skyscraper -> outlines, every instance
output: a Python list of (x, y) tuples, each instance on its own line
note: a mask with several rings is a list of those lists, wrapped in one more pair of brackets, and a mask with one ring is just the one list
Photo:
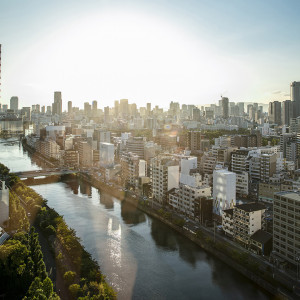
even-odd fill
[(52, 112), (53, 116), (55, 114), (61, 115), (62, 113), (62, 99), (61, 92), (59, 91), (55, 91), (54, 94), (54, 103), (52, 105)]
[(122, 116), (123, 117), (127, 117), (129, 113), (128, 99), (121, 99), (120, 102), (120, 112)]
[(274, 123), (278, 125), (281, 125), (281, 102), (277, 101), (274, 101), (269, 103), (269, 121), (270, 123)]
[(12, 98), (11, 96), (10, 103), (10, 109), (15, 111), (15, 113), (18, 109), (18, 98), (17, 96), (13, 96)]
[(281, 120), (283, 125), (290, 125), (290, 120), (293, 116), (293, 102), (290, 100), (286, 100), (282, 102), (282, 120)]
[(97, 105), (97, 101), (95, 100), (93, 101), (92, 102), (92, 109), (95, 113), (96, 112), (98, 108)]
[(229, 99), (226, 97), (222, 97), (221, 104), (222, 113), (222, 117), (225, 119), (227, 119), (229, 115)]
[(297, 82), (295, 81), (290, 84), (290, 92), (291, 100), (293, 103), (294, 117), (296, 117), (300, 116), (300, 82)]
[(68, 101), (68, 113), (71, 114), (72, 112), (72, 101)]

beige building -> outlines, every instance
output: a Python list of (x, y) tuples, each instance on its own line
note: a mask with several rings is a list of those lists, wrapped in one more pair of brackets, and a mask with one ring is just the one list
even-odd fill
[(274, 197), (273, 214), (273, 250), (276, 254), (278, 256), (286, 261), (292, 265), (297, 266), (300, 253), (300, 193), (291, 191), (277, 192)]

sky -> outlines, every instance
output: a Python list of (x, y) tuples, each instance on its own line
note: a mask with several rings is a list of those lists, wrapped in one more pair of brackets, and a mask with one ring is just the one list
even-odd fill
[(10, 96), (19, 96), (19, 106), (29, 106), (33, 104), (52, 105), (54, 91), (62, 91), (63, 108), (67, 108), (67, 101), (71, 100), (74, 106), (83, 107), (83, 103), (98, 100), (98, 107), (113, 106), (113, 101), (125, 98), (143, 107), (147, 102), (167, 108), (170, 101), (199, 105), (217, 103), (222, 95), (228, 97), (230, 101), (258, 102), (263, 103), (276, 100), (282, 101), (290, 98), (290, 82), (300, 80), (300, 20), (299, 16), (300, 0), (254, 0), (250, 1), (238, 0), (168, 0), (50, 0), (0, 0), (0, 44), (2, 44), (2, 58), (1, 77), (2, 89), (0, 103), (9, 104)]

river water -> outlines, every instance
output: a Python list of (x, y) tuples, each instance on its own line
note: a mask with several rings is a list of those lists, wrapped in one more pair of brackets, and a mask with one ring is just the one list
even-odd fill
[[(118, 293), (118, 299), (270, 299), (269, 295), (247, 279), (187, 239), (157, 220), (150, 217), (130, 205), (100, 191), (77, 179), (70, 179), (63, 181), (31, 187), (48, 200), (48, 205), (54, 208), (59, 214), (63, 215), (68, 225), (75, 229), (87, 251), (97, 260), (108, 281)], [(6, 165), (13, 171), (21, 171), (38, 169), (42, 166), (25, 152), (19, 144), (10, 146), (0, 143), (0, 162)]]

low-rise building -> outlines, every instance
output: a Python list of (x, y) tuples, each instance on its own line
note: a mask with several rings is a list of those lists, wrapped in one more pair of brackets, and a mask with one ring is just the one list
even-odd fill
[(248, 203), (235, 206), (233, 210), (233, 236), (236, 241), (249, 248), (250, 242), (250, 237), (256, 232), (261, 229), (264, 229), (265, 217), (265, 213), (266, 207), (262, 204), (254, 202), (252, 203)]

